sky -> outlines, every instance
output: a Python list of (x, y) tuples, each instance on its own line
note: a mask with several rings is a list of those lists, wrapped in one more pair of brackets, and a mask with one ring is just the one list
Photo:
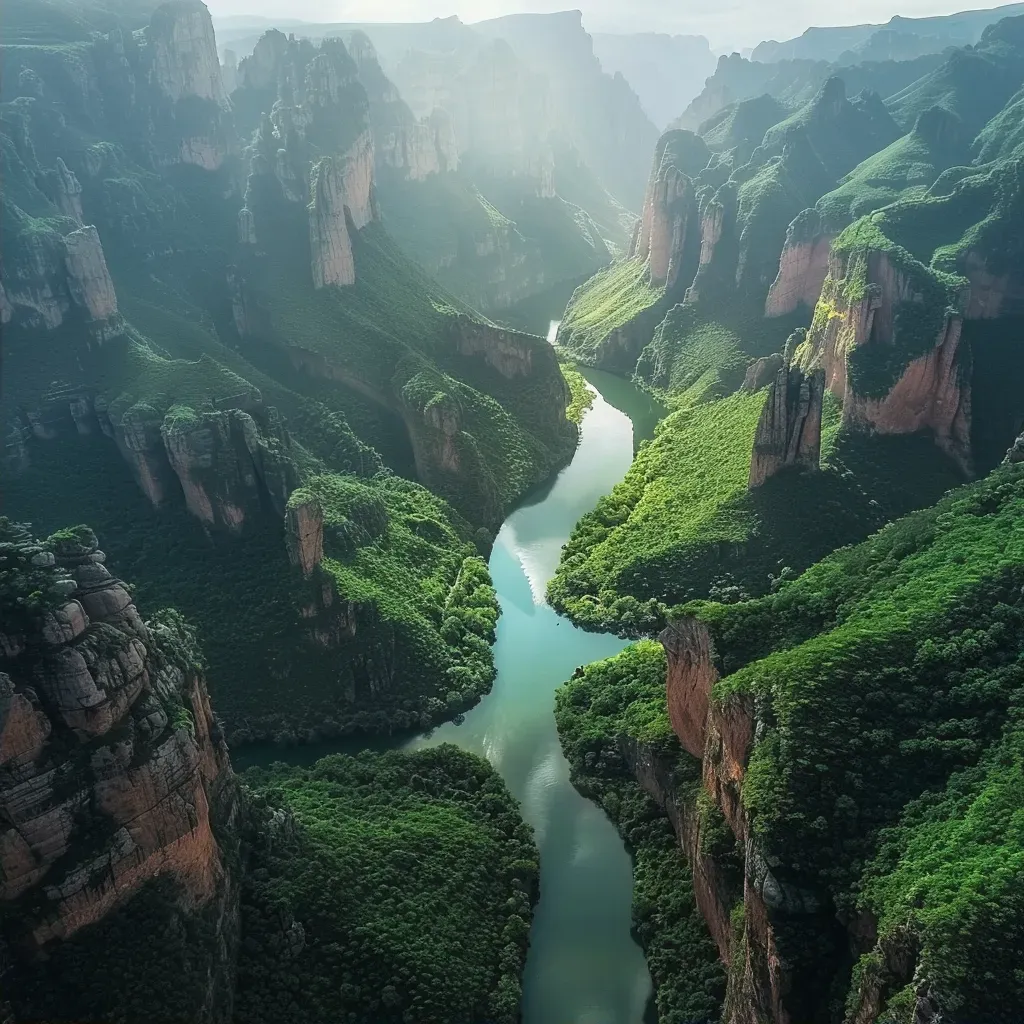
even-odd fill
[(763, 39), (788, 39), (812, 25), (843, 25), (886, 22), (895, 14), (911, 17), (950, 14), (961, 10), (999, 6), (982, 0), (872, 0), (847, 0), (843, 3), (824, 4), (817, 0), (621, 0), (420, 0), (206, 0), (215, 17), (247, 15), (326, 22), (341, 21), (420, 21), (455, 15), (468, 22), (519, 12), (552, 12), (576, 6), (582, 10), (588, 31), (652, 31), (705, 35), (718, 52), (753, 45)]

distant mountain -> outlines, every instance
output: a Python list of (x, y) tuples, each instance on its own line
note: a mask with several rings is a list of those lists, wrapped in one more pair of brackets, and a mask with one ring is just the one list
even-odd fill
[(899, 92), (942, 65), (945, 58), (941, 53), (930, 54), (911, 60), (860, 61), (855, 58), (848, 64), (823, 60), (789, 59), (771, 63), (747, 59), (735, 53), (720, 58), (715, 72), (707, 81), (703, 90), (685, 109), (671, 126), (696, 130), (732, 104), (767, 94), (791, 109), (796, 109), (813, 99), (824, 82), (831, 77), (842, 77), (851, 96), (868, 88), (885, 99)]
[(939, 50), (951, 45), (959, 46), (977, 43), (987, 26), (1005, 18), (1024, 13), (1024, 4), (1018, 3), (991, 9), (967, 11), (951, 15), (926, 18), (907, 18), (896, 15), (885, 25), (863, 25), (825, 28), (817, 27), (808, 28), (801, 36), (781, 42), (773, 40), (763, 41), (752, 51), (752, 59), (761, 62), (773, 62), (786, 59), (836, 60), (846, 51), (865, 47), (865, 52), (878, 45), (869, 42), (880, 29), (892, 35), (916, 36), (929, 41)]
[(655, 33), (619, 34), (595, 33), (593, 39), (595, 51), (606, 73), (621, 73), (638, 95), (647, 115), (660, 128), (664, 128), (703, 88), (706, 78), (714, 73), (716, 62), (707, 39), (702, 36), (673, 36)]

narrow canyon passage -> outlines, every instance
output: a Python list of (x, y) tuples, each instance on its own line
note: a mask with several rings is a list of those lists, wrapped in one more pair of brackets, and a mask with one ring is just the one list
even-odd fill
[[(458, 726), (447, 725), (411, 742), (412, 748), (451, 742), (487, 757), (522, 804), (525, 818), (534, 827), (541, 854), (541, 898), (535, 915), (524, 981), (523, 1024), (642, 1024), (652, 985), (642, 953), (630, 935), (631, 862), (613, 825), (596, 805), (584, 799), (570, 786), (568, 765), (561, 753), (553, 715), (555, 689), (581, 665), (613, 655), (626, 645), (616, 637), (583, 632), (558, 616), (545, 602), (545, 589), (555, 570), (561, 549), (578, 519), (621, 480), (633, 459), (634, 429), (649, 434), (658, 415), (653, 403), (630, 384), (602, 373), (586, 373), (598, 391), (593, 408), (583, 420), (581, 442), (573, 461), (548, 488), (508, 517), (495, 543), (490, 568), (502, 608), (495, 654), (498, 675), (494, 690)], [(619, 408), (602, 397), (604, 388)]]

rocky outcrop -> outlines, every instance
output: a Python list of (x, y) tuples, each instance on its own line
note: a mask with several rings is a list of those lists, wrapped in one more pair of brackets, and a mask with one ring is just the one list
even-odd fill
[(341, 286), (353, 286), (356, 280), (355, 261), (346, 213), (343, 174), (332, 157), (325, 157), (314, 167), (310, 189), (312, 197), (309, 206), (309, 222), (311, 269), (314, 287), (318, 289), (332, 285)]
[(182, 489), (188, 510), (205, 525), (240, 532), (249, 514), (264, 508), (283, 518), (290, 493), (298, 486), (298, 476), (290, 454), (290, 440), (274, 410), (268, 415), (266, 428), (261, 430), (250, 413), (237, 409), (197, 414), (187, 409), (173, 408), (163, 421), (160, 432), (167, 460)]
[(678, 284), (683, 264), (687, 241), (697, 222), (697, 205), (693, 185), (690, 178), (673, 166), (662, 168), (645, 201), (640, 231), (632, 255), (649, 262), (652, 284), (672, 289)]
[[(699, 235), (699, 215), (695, 188), (687, 170), (699, 169), (707, 153), (706, 147), (697, 137), (685, 132), (668, 132), (659, 142), (639, 224), (629, 251), (630, 257), (649, 262), (652, 283), (672, 291), (679, 284), (690, 284), (683, 276), (685, 272), (691, 279), (695, 268), (687, 258), (691, 251), (695, 254)], [(692, 152), (699, 144), (700, 149), (695, 158)]]
[(61, 158), (57, 158), (56, 168), (51, 177), (52, 185), (52, 199), (63, 215), (69, 218), (79, 225), (83, 224), (83, 213), (81, 199), (82, 187), (76, 175), (69, 169)]
[[(669, 626), (660, 637), (668, 658), (667, 699), (672, 727), (686, 751), (702, 759), (702, 787), (717, 813), (721, 814), (743, 852), (743, 932), (726, 927), (725, 899), (730, 889), (723, 882), (721, 868), (694, 839), (695, 823), (700, 821), (691, 809), (689, 822), (678, 812), (679, 796), (675, 795), (676, 812), (669, 811), (693, 871), (697, 902), (731, 972), (722, 1020), (730, 1024), (792, 1024), (809, 1019), (806, 987), (796, 981), (795, 966), (779, 948), (779, 928), (836, 927), (833, 914), (816, 893), (801, 888), (777, 876), (777, 860), (751, 835), (741, 793), (757, 726), (753, 703), (748, 696), (716, 697), (713, 691), (719, 677), (713, 641), (706, 624), (689, 617)], [(655, 796), (645, 779), (648, 773), (640, 769), (638, 779)]]
[(970, 356), (961, 346), (962, 315), (957, 311), (965, 306), (963, 289), (934, 280), (928, 269), (874, 248), (837, 252), (835, 245), (829, 259), (829, 270), (800, 362), (805, 370), (823, 369), (827, 387), (842, 401), (844, 426), (886, 434), (907, 434), (925, 430), (933, 433), (940, 447), (968, 471), (970, 466), (970, 378), (966, 370)]
[(4, 263), (4, 322), (18, 320), (30, 327), (52, 330), (60, 326), (70, 317), (80, 317), (87, 322), (91, 339), (103, 341), (122, 330), (115, 292), (97, 230), (89, 225), (62, 235), (52, 228), (27, 231), (10, 237)]
[(340, 171), (344, 201), (356, 230), (360, 230), (379, 218), (374, 189), (374, 147), (372, 134), (365, 130), (345, 153), (341, 164)]
[(770, 289), (765, 305), (765, 317), (778, 317), (794, 312), (802, 306), (813, 309), (817, 302), (828, 271), (828, 262), (832, 236), (823, 231), (817, 211), (807, 210), (789, 226), (785, 245), (780, 257), (778, 274)]
[(118, 309), (113, 283), (108, 270), (102, 246), (95, 226), (89, 225), (70, 233), (64, 238), (65, 256), (69, 288), (73, 301), (83, 310), (91, 321), (106, 321), (116, 316)]
[(146, 31), (151, 82), (163, 96), (173, 101), (191, 98), (210, 100), (227, 110), (231, 106), (223, 81), (212, 20), (206, 5), (198, 0), (173, 0), (157, 8)]
[(701, 213), (700, 230), (701, 245), (697, 273), (691, 286), (686, 290), (686, 303), (697, 303), (707, 286), (705, 279), (708, 275), (713, 264), (717, 247), (723, 238), (728, 210), (724, 204), (712, 199)]
[(215, 909), (211, 952), (226, 951), (229, 960), (219, 966), (230, 972), (231, 946), (237, 933), (237, 888), (215, 830), (223, 837), (235, 827), (240, 809), (238, 791), (197, 661), (194, 635), (173, 615), (144, 623), (125, 586), (110, 573), (92, 532), (81, 526), (37, 544), (25, 528), (5, 523), (0, 528), (0, 558), (9, 586), (26, 592), (5, 591), (0, 660), (0, 906), (18, 909), (10, 918), (13, 957), (29, 961), (126, 904), (150, 879), (171, 878), (180, 890), (180, 904), (186, 914)]
[(706, 729), (711, 691), (719, 676), (712, 662), (712, 641), (706, 627), (696, 619), (688, 618), (671, 624), (659, 636), (668, 656), (667, 705), (673, 730), (686, 751), (696, 758), (703, 757), (706, 740)]
[(319, 501), (314, 495), (298, 490), (292, 496), (287, 507), (285, 518), (285, 536), (289, 559), (292, 565), (300, 568), (305, 577), (311, 577), (323, 558), (324, 550), (324, 523), (323, 510)]
[(8, 469), (27, 466), (32, 458), (28, 438), (51, 442), (71, 434), (103, 434), (114, 441), (144, 494), (154, 506), (180, 501), (207, 527), (239, 532), (250, 516), (265, 513), (283, 518), (290, 494), (299, 486), (299, 475), (290, 435), (276, 409), (262, 405), (262, 397), (255, 389), (226, 399), (232, 408), (195, 410), (179, 404), (164, 412), (147, 402), (126, 403), (120, 399), (111, 402), (87, 389), (55, 385), (44, 395), (35, 411), (19, 414), (9, 423), (6, 453)]
[(372, 136), (365, 131), (342, 157), (324, 157), (314, 166), (310, 182), (309, 224), (312, 275), (315, 289), (330, 285), (349, 286), (356, 282), (356, 270), (349, 225), (357, 232), (379, 217), (373, 181), (374, 153)]
[(810, 471), (818, 471), (820, 464), (821, 426), (825, 380), (824, 372), (816, 371), (806, 374), (800, 368), (783, 364), (778, 370), (761, 413), (754, 441), (748, 484), (750, 490), (757, 487), (786, 467), (797, 467)]
[(197, 0), (173, 0), (156, 9), (146, 30), (142, 69), (156, 98), (153, 115), (155, 146), (161, 162), (190, 164), (212, 172), (219, 169), (238, 146), (228, 94), (222, 75), (211, 16), (205, 5)]
[(774, 353), (770, 356), (757, 358), (747, 368), (742, 386), (744, 391), (752, 393), (773, 382), (776, 376), (784, 365), (784, 356), (780, 353)]

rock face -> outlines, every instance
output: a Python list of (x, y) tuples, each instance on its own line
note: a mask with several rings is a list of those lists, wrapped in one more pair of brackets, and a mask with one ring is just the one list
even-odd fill
[(96, 227), (90, 225), (79, 229), (65, 236), (64, 243), (66, 249), (65, 258), (71, 295), (76, 304), (84, 310), (90, 320), (97, 321), (109, 320), (117, 314), (117, 300)]
[(156, 507), (172, 501), (182, 502), (207, 527), (239, 533), (250, 516), (266, 513), (283, 517), (290, 494), (300, 484), (291, 438), (275, 408), (263, 406), (259, 393), (237, 395), (232, 400), (242, 407), (198, 411), (178, 405), (163, 413), (144, 401), (126, 407), (82, 389), (55, 387), (45, 397), (36, 411), (18, 417), (8, 425), (7, 466), (13, 470), (28, 464), (31, 456), (26, 443), (28, 436), (48, 442), (72, 434), (101, 433), (114, 441), (147, 498)]
[(374, 190), (374, 149), (371, 133), (363, 132), (343, 157), (324, 157), (314, 166), (310, 181), (309, 225), (310, 235), (311, 269), (314, 285), (318, 289), (329, 285), (350, 286), (356, 282), (356, 270), (349, 223), (357, 232), (379, 217)]
[(311, 577), (323, 558), (324, 530), (323, 511), (319, 501), (313, 495), (297, 491), (289, 502), (285, 517), (285, 533), (287, 550), (291, 564), (300, 568), (305, 577)]
[(4, 265), (4, 322), (19, 320), (27, 326), (52, 330), (60, 326), (70, 317), (80, 316), (88, 322), (91, 337), (101, 341), (121, 331), (116, 295), (97, 230), (92, 225), (79, 228), (63, 236), (57, 230), (47, 229), (20, 236), (8, 252)]
[(670, 292), (681, 284), (685, 287), (692, 278), (695, 267), (687, 257), (696, 250), (699, 239), (699, 213), (695, 189), (689, 173), (702, 169), (707, 153), (706, 146), (689, 132), (668, 132), (660, 139), (645, 199), (641, 219), (629, 253), (630, 257), (648, 261), (652, 285), (663, 286)]
[(711, 200), (701, 214), (700, 236), (701, 242), (698, 270), (692, 285), (688, 289), (686, 295), (686, 303), (697, 302), (702, 294), (704, 283), (703, 278), (707, 276), (713, 263), (717, 246), (722, 241), (728, 211), (723, 203)]
[(704, 623), (688, 617), (669, 626), (660, 637), (668, 657), (667, 700), (673, 728), (684, 748), (702, 759), (702, 788), (725, 821), (743, 852), (742, 904), (744, 925), (740, 942), (734, 929), (727, 926), (730, 905), (740, 892), (725, 884), (720, 867), (700, 848), (699, 821), (691, 797), (684, 799), (664, 780), (652, 786), (649, 772), (637, 771), (641, 782), (668, 810), (692, 867), (697, 901), (731, 974), (722, 1020), (730, 1024), (795, 1024), (808, 1018), (801, 1015), (801, 992), (795, 990), (795, 967), (779, 951), (776, 932), (782, 922), (789, 929), (807, 923), (821, 924), (822, 908), (815, 894), (781, 880), (773, 873), (772, 858), (751, 835), (740, 795), (757, 726), (754, 710), (747, 698), (714, 699), (712, 691), (719, 678), (713, 641)]
[[(150, 879), (174, 880), (184, 914), (212, 913), (210, 988), (229, 979), (238, 914), (237, 883), (217, 837), (234, 830), (240, 811), (238, 788), (210, 708), (205, 681), (191, 654), (195, 637), (174, 617), (144, 623), (123, 584), (109, 573), (91, 530), (75, 528), (38, 545), (26, 529), (5, 523), (0, 528), (0, 565), (17, 571), (44, 597), (3, 619), (0, 654), (0, 906), (19, 906), (11, 928), (13, 970), (124, 906)], [(4, 592), (5, 610), (16, 597)]]
[(226, 110), (230, 105), (222, 77), (212, 19), (206, 5), (198, 0), (174, 0), (157, 8), (147, 30), (151, 67), (151, 80), (161, 94), (173, 101), (192, 97), (211, 100)]
[[(942, 449), (958, 461), (965, 470), (970, 468), (970, 378), (964, 370), (970, 355), (961, 348), (962, 317), (955, 309), (965, 305), (963, 294), (922, 294), (929, 282), (910, 268), (899, 266), (887, 252), (872, 249), (838, 253), (833, 246), (826, 279), (801, 361), (804, 370), (823, 369), (827, 386), (843, 403), (843, 424), (884, 434), (906, 434), (929, 429)], [(886, 350), (895, 348), (908, 352), (898, 373), (885, 376), (871, 369), (894, 359)]]
[(83, 213), (81, 201), (82, 186), (74, 173), (70, 171), (62, 159), (58, 157), (56, 163), (56, 170), (53, 176), (53, 197), (55, 204), (62, 213), (80, 225), (83, 223)]
[(788, 229), (785, 246), (780, 257), (778, 274), (770, 289), (765, 306), (765, 317), (777, 317), (792, 313), (802, 306), (813, 309), (817, 302), (828, 271), (828, 262), (832, 236), (821, 231), (820, 218), (814, 210), (808, 210), (794, 221)]
[(806, 374), (798, 367), (782, 365), (777, 372), (761, 414), (755, 436), (748, 485), (752, 489), (758, 487), (785, 467), (795, 466), (815, 472), (820, 464), (821, 425), (825, 380), (825, 375), (821, 370)]
[(205, 525), (240, 532), (248, 515), (266, 506), (278, 516), (283, 516), (290, 492), (298, 485), (297, 474), (288, 453), (290, 442), (278, 418), (273, 416), (268, 430), (262, 432), (250, 413), (235, 409), (221, 412), (175, 414), (174, 409), (164, 420), (160, 432), (167, 459), (182, 488), (188, 510)]
[(325, 157), (314, 167), (310, 189), (312, 196), (309, 206), (309, 222), (311, 269), (314, 287), (318, 289), (331, 285), (344, 286), (354, 285), (356, 280), (355, 261), (347, 222), (343, 174), (332, 157)]

